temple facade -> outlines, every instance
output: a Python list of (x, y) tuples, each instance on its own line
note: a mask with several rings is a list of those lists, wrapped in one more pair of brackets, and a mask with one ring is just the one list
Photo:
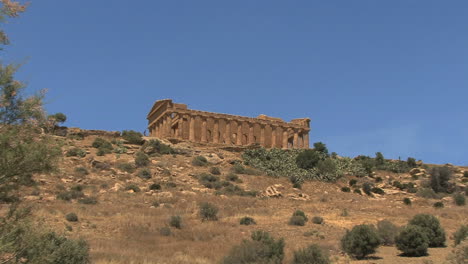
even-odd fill
[(147, 116), (150, 136), (160, 138), (175, 138), (195, 142), (245, 146), (254, 144), (258, 144), (267, 148), (309, 148), (310, 118), (305, 118), (294, 119), (287, 123), (279, 118), (269, 117), (265, 115), (261, 115), (255, 118), (193, 110), (187, 108), (187, 105), (176, 103), (169, 99), (156, 101), (151, 110)]

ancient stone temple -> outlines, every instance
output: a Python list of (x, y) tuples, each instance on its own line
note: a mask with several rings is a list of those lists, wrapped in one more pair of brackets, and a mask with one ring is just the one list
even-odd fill
[(261, 115), (255, 118), (201, 111), (188, 109), (186, 104), (173, 103), (170, 99), (156, 101), (147, 117), (150, 136), (161, 138), (175, 138), (194, 142), (223, 144), (230, 145), (245, 145), (258, 144), (264, 147), (271, 148), (309, 148), (310, 118), (305, 118), (293, 119), (292, 121), (286, 122), (279, 118), (269, 117), (265, 115)]

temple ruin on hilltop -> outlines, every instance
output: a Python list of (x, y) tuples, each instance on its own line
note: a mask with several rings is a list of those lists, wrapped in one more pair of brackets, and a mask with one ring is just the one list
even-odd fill
[(294, 119), (290, 122), (286, 122), (279, 118), (269, 117), (265, 115), (261, 115), (255, 118), (208, 112), (188, 109), (186, 104), (173, 103), (170, 99), (156, 101), (151, 110), (147, 116), (150, 136), (160, 138), (174, 138), (196, 142), (246, 146), (244, 145), (258, 144), (267, 148), (309, 148), (310, 118), (305, 118)]

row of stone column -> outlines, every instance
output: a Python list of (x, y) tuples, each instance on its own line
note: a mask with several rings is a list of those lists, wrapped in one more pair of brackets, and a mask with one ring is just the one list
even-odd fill
[[(228, 118), (216, 118), (199, 115), (179, 114), (176, 117), (171, 114), (166, 114), (151, 127), (151, 135), (159, 138), (171, 137), (183, 139), (187, 139), (194, 142), (198, 141), (196, 135), (199, 134), (200, 142), (220, 143), (240, 145), (248, 145), (258, 143), (262, 146), (268, 147), (285, 148), (309, 148), (309, 138), (308, 131), (300, 129), (246, 121), (240, 121)], [(256, 124), (260, 125), (260, 136), (258, 140), (254, 134), (254, 127)], [(201, 120), (200, 131), (196, 130), (196, 118)], [(225, 121), (225, 128), (222, 134), (220, 130), (221, 119)], [(208, 131), (208, 122), (213, 120), (213, 129)], [(243, 127), (248, 126), (248, 133), (243, 133)], [(266, 138), (271, 138), (269, 146), (266, 146)], [(280, 136), (282, 139), (280, 143), (278, 139)], [(236, 135), (233, 143), (233, 135)], [(269, 135), (265, 134), (269, 131)], [(236, 128), (236, 131), (232, 131)]]

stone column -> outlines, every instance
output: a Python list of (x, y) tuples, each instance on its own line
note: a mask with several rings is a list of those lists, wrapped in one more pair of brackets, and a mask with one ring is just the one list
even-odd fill
[(304, 148), (308, 149), (309, 147), (309, 131), (305, 131), (303, 135), (304, 142), (303, 147)]
[(161, 137), (167, 137), (167, 119), (164, 115), (164, 117), (162, 117), (162, 122)]
[(194, 116), (190, 116), (189, 119), (190, 120), (189, 123), (189, 140), (191, 141), (195, 141), (195, 118)]
[(232, 143), (231, 140), (231, 127), (230, 120), (228, 119), (226, 119), (226, 124), (225, 135), (224, 139), (225, 139), (226, 144), (230, 144), (229, 145)]
[(238, 122), (237, 123), (237, 131), (236, 135), (237, 133), (236, 140), (236, 145), (242, 145), (242, 122), (240, 121)]
[(299, 148), (298, 132), (295, 130), (294, 131), (294, 137), (293, 144), (293, 148)]
[(167, 130), (166, 134), (167, 132), (167, 137), (172, 137), (172, 113), (169, 113), (167, 116)]
[(202, 118), (201, 135), (201, 142), (207, 142), (207, 121), (205, 117), (200, 117)]
[(183, 139), (187, 139), (188, 131), (189, 130), (188, 127), (189, 126), (188, 123), (189, 123), (188, 120), (189, 117), (187, 115), (183, 115), (182, 118), (182, 125), (180, 135), (181, 133), (181, 138)]
[(288, 147), (288, 133), (287, 128), (284, 128), (283, 133), (282, 143), (282, 147), (283, 149), (287, 149)]
[(273, 126), (271, 128), (272, 133), (271, 138), (271, 148), (275, 148), (276, 147), (277, 133), (276, 128), (277, 127)]
[(264, 147), (265, 147), (265, 126), (264, 124), (260, 124), (261, 131), (260, 134), (260, 145)]
[(249, 131), (248, 140), (248, 144), (252, 144), (256, 143), (254, 141), (254, 123), (248, 123), (249, 125)]
[(214, 119), (214, 124), (213, 133), (212, 131), (213, 135), (212, 135), (213, 137), (213, 143), (219, 143), (219, 121), (218, 119)]

